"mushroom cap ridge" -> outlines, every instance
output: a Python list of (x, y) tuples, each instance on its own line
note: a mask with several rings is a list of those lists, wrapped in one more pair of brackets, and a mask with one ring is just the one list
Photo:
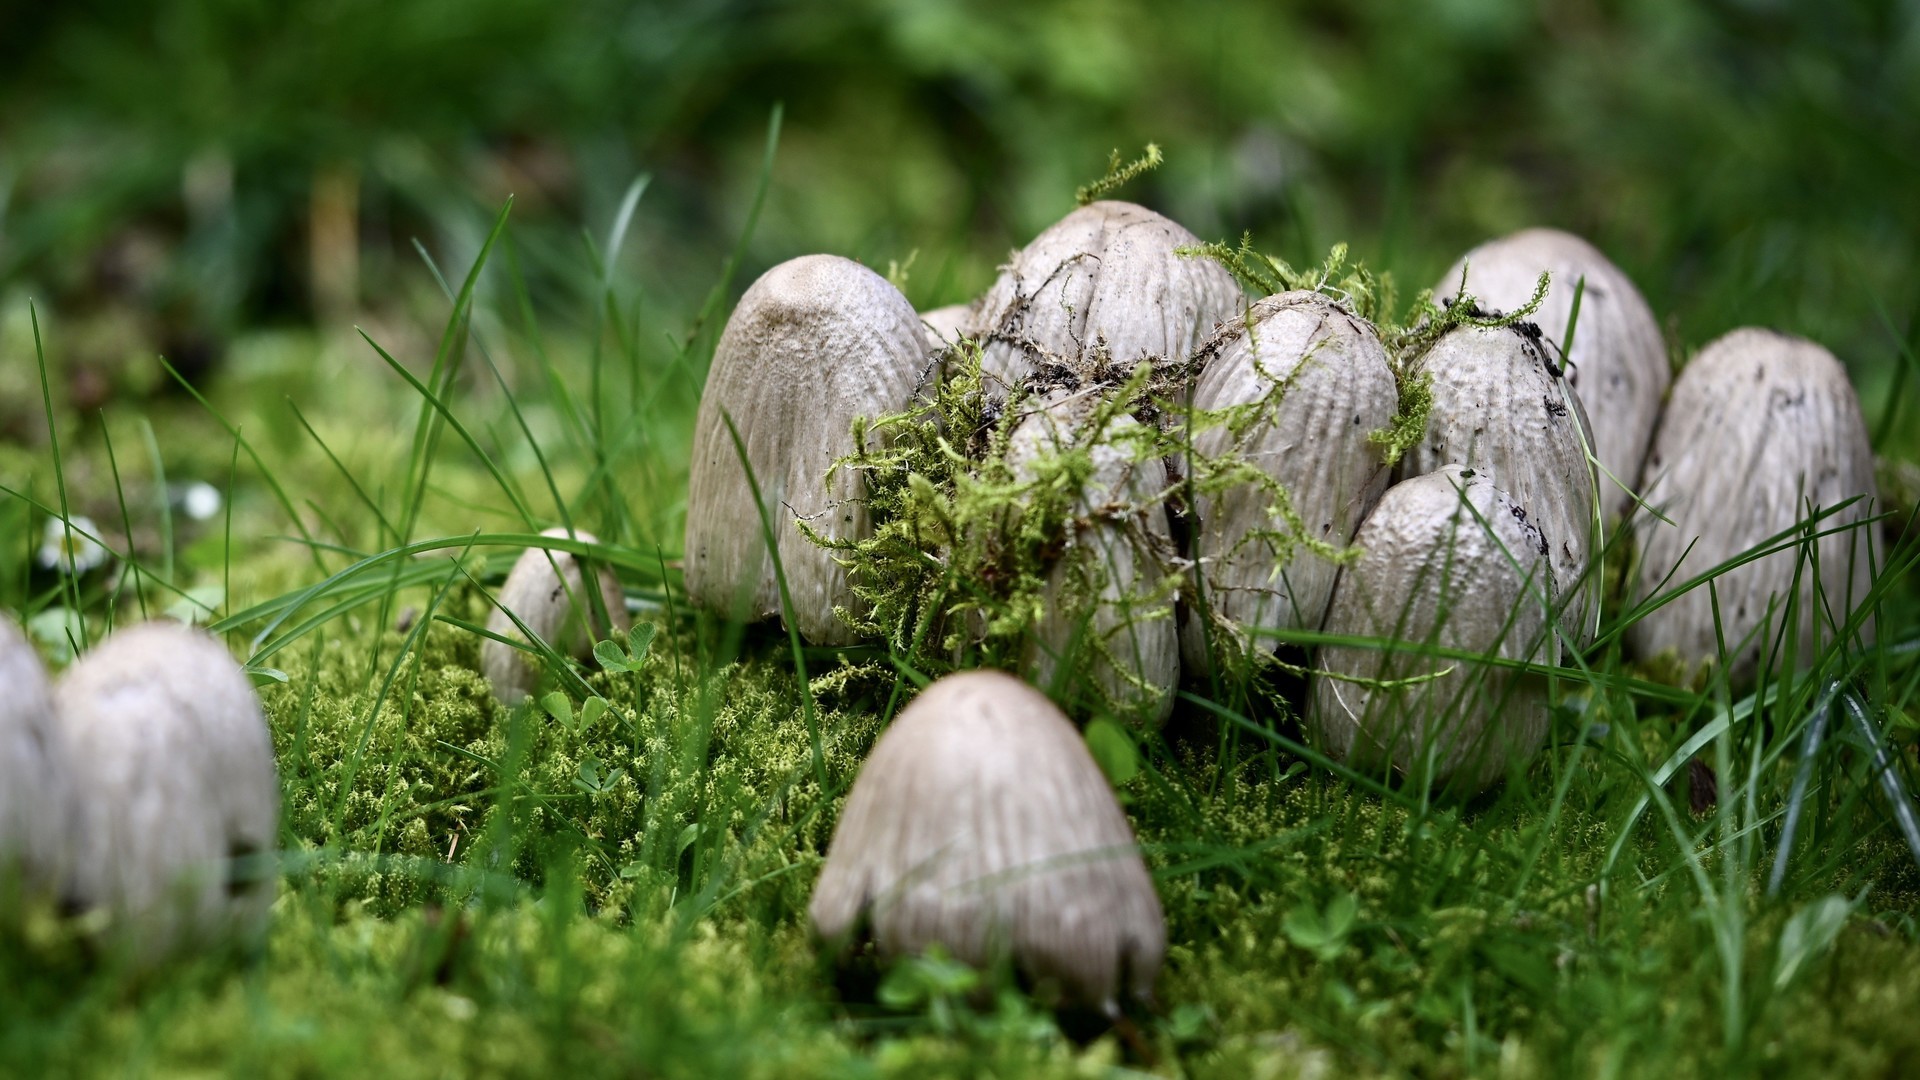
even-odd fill
[[(1874, 515), (1877, 489), (1866, 425), (1846, 371), (1830, 351), (1808, 340), (1761, 329), (1743, 327), (1704, 346), (1677, 378), (1646, 466), (1643, 496), (1674, 523), (1671, 527), (1649, 515), (1637, 521), (1638, 569), (1633, 596), (1643, 600), (1660, 588), (1671, 589), (1806, 519), (1810, 507), (1830, 508), (1861, 494), (1867, 497), (1820, 519), (1818, 587), (1809, 565), (1801, 576), (1798, 665), (1812, 662), (1816, 618), (1823, 643), (1834, 633), (1827, 614), (1841, 627), (1870, 590), (1873, 569), (1866, 530), (1844, 528)], [(1627, 643), (1635, 654), (1649, 659), (1671, 649), (1690, 664), (1716, 657), (1722, 634), (1730, 649), (1761, 627), (1774, 603), (1773, 630), (1777, 635), (1804, 549), (1796, 545), (1733, 569), (1659, 608), (1627, 629)], [(1758, 640), (1730, 659), (1730, 675), (1737, 686), (1751, 680), (1761, 651), (1773, 649), (1772, 640)], [(1875, 629), (1869, 616), (1861, 632), (1870, 641)], [(1718, 596), (1719, 632), (1712, 606)]]
[(1163, 913), (1126, 818), (1076, 729), (1044, 695), (1012, 676), (989, 670), (948, 675), (923, 691), (878, 739), (844, 806), (809, 911), (815, 930), (827, 941), (843, 941), (865, 920), (884, 955), (910, 954), (937, 942), (968, 964), (984, 965), (1003, 947), (1033, 976), (1057, 978), (1074, 1000), (1114, 1013), (1122, 993), (1148, 997), (1166, 948)]
[(817, 644), (848, 644), (853, 632), (835, 615), (836, 607), (855, 608), (858, 602), (838, 553), (813, 543), (795, 527), (796, 517), (832, 539), (861, 539), (871, 530), (860, 477), (843, 469), (828, 479), (833, 461), (853, 453), (852, 421), (903, 412), (931, 376), (935, 354), (917, 312), (886, 279), (851, 259), (810, 254), (767, 270), (743, 295), (721, 336), (700, 402), (690, 468), (685, 551), (685, 588), (695, 605), (730, 614), (743, 602), (749, 619), (778, 617), (782, 604), (753, 492), (726, 422), (731, 417), (768, 508), (801, 635)]
[(1566, 378), (1578, 391), (1590, 417), (1595, 455), (1615, 480), (1601, 474), (1602, 499), (1610, 516), (1626, 514), (1633, 502), (1625, 486), (1637, 483), (1672, 376), (1665, 343), (1653, 312), (1630, 278), (1591, 243), (1573, 234), (1546, 228), (1530, 228), (1481, 244), (1456, 261), (1433, 290), (1437, 302), (1458, 294), (1463, 268), (1467, 273), (1466, 290), (1488, 307), (1504, 311), (1515, 311), (1531, 299), (1542, 271), (1552, 275), (1548, 293), (1531, 319), (1555, 345), (1564, 340), (1578, 280), (1586, 279)]

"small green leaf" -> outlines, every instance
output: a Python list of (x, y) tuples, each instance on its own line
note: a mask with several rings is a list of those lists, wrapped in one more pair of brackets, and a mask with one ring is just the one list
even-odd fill
[(596, 696), (587, 700), (583, 705), (579, 721), (579, 729), (584, 730), (589, 728), (609, 710), (610, 704), (603, 698)]
[(285, 672), (275, 668), (248, 666), (245, 671), (254, 686), (259, 687), (276, 684), (285, 684), (289, 682), (289, 677)]
[(1780, 935), (1773, 983), (1776, 989), (1785, 989), (1805, 966), (1826, 952), (1853, 912), (1854, 904), (1840, 895), (1828, 895), (1803, 907), (1788, 919)]
[(658, 627), (651, 623), (637, 623), (628, 632), (628, 650), (631, 657), (629, 670), (637, 670), (641, 662), (649, 652), (657, 634)]
[(676, 854), (682, 854), (695, 843), (701, 832), (699, 823), (693, 823), (685, 827), (679, 835), (676, 845)]
[(1089, 751), (1112, 784), (1117, 787), (1134, 778), (1140, 770), (1138, 751), (1131, 736), (1116, 723), (1105, 719), (1097, 719), (1088, 725), (1085, 736)]
[(541, 699), (541, 704), (548, 714), (570, 732), (574, 730), (574, 715), (570, 700), (563, 693), (556, 691), (548, 694)]
[(626, 672), (631, 670), (626, 654), (617, 642), (610, 640), (603, 640), (596, 643), (593, 648), (593, 654), (596, 660), (603, 669), (610, 672)]
[(1330, 901), (1324, 911), (1316, 910), (1311, 904), (1304, 904), (1290, 911), (1283, 919), (1282, 929), (1294, 944), (1311, 952), (1322, 961), (1332, 960), (1345, 951), (1348, 937), (1357, 920), (1358, 900), (1352, 893), (1344, 893)]

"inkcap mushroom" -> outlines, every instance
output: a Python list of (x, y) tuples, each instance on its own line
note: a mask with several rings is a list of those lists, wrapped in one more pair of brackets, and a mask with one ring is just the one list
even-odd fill
[[(1027, 404), (1031, 411), (1013, 431), (1005, 459), (1019, 482), (1065, 489), (1036, 494), (1011, 531), (1041, 528), (1047, 547), (1056, 549), (1031, 634), (1026, 669), (1035, 683), (1049, 687), (1060, 668), (1088, 677), (1102, 707), (1120, 715), (1161, 724), (1170, 713), (1180, 671), (1174, 607), (1178, 579), (1172, 565), (1176, 554), (1164, 505), (1170, 481), (1151, 431), (1110, 402), (1103, 405), (1096, 390), (1059, 391)], [(1030, 521), (1036, 502), (1065, 511), (1062, 521)]]
[(1566, 379), (1579, 393), (1589, 415), (1595, 456), (1606, 471), (1600, 478), (1604, 507), (1609, 516), (1623, 516), (1633, 504), (1627, 486), (1638, 478), (1672, 376), (1666, 349), (1655, 316), (1628, 276), (1585, 239), (1559, 230), (1532, 227), (1480, 245), (1459, 259), (1435, 287), (1435, 299), (1444, 302), (1459, 296), (1464, 273), (1466, 292), (1488, 308), (1509, 312), (1519, 310), (1532, 299), (1542, 272), (1550, 274), (1550, 286), (1539, 308), (1529, 318), (1539, 326), (1556, 360), (1570, 321), (1576, 290), (1581, 296), (1573, 343), (1566, 357)]
[[(631, 624), (621, 586), (609, 566), (598, 567), (599, 609), (594, 608), (594, 598), (584, 591), (579, 560), (569, 552), (530, 547), (517, 559), (499, 593), (487, 623), (488, 631), (521, 642), (527, 641), (514, 619), (559, 653), (585, 659), (596, 641), (626, 630)], [(512, 706), (537, 690), (542, 670), (536, 653), (491, 638), (481, 641), (481, 668), (497, 700)], [(571, 538), (590, 545), (599, 542), (591, 533), (575, 529)], [(566, 528), (551, 528), (540, 535), (567, 540)]]
[(1148, 1001), (1167, 945), (1162, 910), (1124, 814), (1077, 730), (1043, 694), (1009, 675), (989, 670), (948, 675), (926, 688), (881, 735), (847, 797), (808, 911), (815, 930), (823, 940), (840, 947), (864, 931), (884, 958), (918, 953), (936, 944), (976, 968), (1007, 954), (1036, 983), (1057, 985), (1062, 1003), (1091, 1008), (1116, 1018), (1124, 999)]
[(61, 871), (71, 841), (75, 803), (66, 764), (57, 742), (61, 735), (55, 721), (47, 678), (39, 656), (11, 618), (0, 614), (0, 912), (11, 913), (18, 902), (54, 897), (61, 885)]
[(769, 270), (746, 291), (722, 333), (699, 406), (690, 469), (685, 556), (685, 588), (692, 602), (709, 610), (759, 619), (779, 616), (782, 603), (755, 496), (726, 420), (731, 417), (765, 504), (800, 633), (815, 644), (847, 644), (854, 637), (835, 609), (855, 609), (858, 600), (835, 551), (805, 538), (795, 518), (834, 541), (860, 539), (870, 532), (860, 476), (856, 470), (830, 470), (833, 462), (854, 452), (853, 421), (903, 412), (931, 376), (937, 356), (917, 312), (886, 279), (854, 261), (827, 254), (792, 259)]
[[(1399, 403), (1393, 370), (1374, 328), (1323, 294), (1295, 290), (1258, 301), (1202, 351), (1212, 353), (1194, 386), (1194, 416), (1207, 417), (1193, 434), (1190, 467), (1203, 474), (1209, 462), (1230, 462), (1237, 471), (1193, 477), (1197, 492), (1193, 551), (1201, 594), (1181, 629), (1182, 659), (1190, 671), (1203, 671), (1222, 628), (1240, 639), (1246, 631), (1320, 627), (1339, 567), (1334, 560), (1387, 485), (1389, 470), (1374, 435), (1391, 424)], [(1271, 652), (1272, 641), (1257, 646)]]
[(84, 907), (107, 912), (116, 942), (143, 965), (193, 949), (254, 938), (264, 929), (277, 882), (270, 865), (276, 846), (280, 797), (270, 736), (249, 679), (222, 644), (201, 630), (180, 623), (152, 622), (116, 631), (70, 667), (54, 687), (54, 702), (69, 773), (80, 798), (69, 895)]
[(929, 336), (929, 344), (936, 349), (944, 349), (954, 344), (960, 339), (973, 336), (974, 308), (972, 304), (954, 304), (919, 313), (919, 317)]
[(982, 336), (983, 368), (989, 395), (999, 398), (1047, 365), (1102, 366), (1129, 373), (1142, 360), (1182, 365), (1219, 322), (1243, 313), (1243, 294), (1233, 275), (1212, 259), (1180, 256), (1177, 249), (1200, 246), (1198, 238), (1174, 221), (1136, 204), (1099, 200), (1076, 209), (1016, 253), (979, 304), (974, 329)]
[[(1761, 656), (1782, 647), (1786, 607), (1798, 587), (1798, 665), (1807, 665), (1865, 599), (1871, 584), (1868, 529), (1848, 527), (1872, 516), (1877, 495), (1871, 450), (1859, 403), (1842, 365), (1830, 352), (1813, 342), (1763, 329), (1736, 329), (1706, 346), (1679, 374), (1646, 464), (1643, 498), (1673, 523), (1646, 516), (1638, 521), (1637, 600), (1680, 585), (1810, 518), (1814, 512), (1860, 497), (1844, 509), (1818, 518), (1811, 531), (1828, 534), (1817, 540), (1818, 574), (1801, 544), (1740, 565), (1668, 602), (1630, 626), (1627, 644), (1643, 659), (1671, 653), (1688, 666), (1718, 659), (1720, 640), (1737, 653), (1727, 658), (1729, 677), (1737, 687), (1751, 682)], [(1874, 629), (1869, 616), (1861, 632), (1870, 641)]]
[(1433, 647), (1545, 664), (1558, 662), (1546, 619), (1553, 572), (1542, 531), (1486, 470), (1452, 465), (1389, 487), (1354, 538), (1362, 554), (1340, 572), (1324, 627), (1328, 633), (1389, 639), (1389, 647), (1325, 646), (1317, 654), (1308, 722), (1327, 752), (1366, 770), (1391, 767), (1403, 774), (1465, 795), (1483, 790), (1538, 751), (1548, 727), (1548, 700), (1544, 678), (1513, 670), (1418, 650)]
[(1455, 464), (1491, 472), (1518, 506), (1525, 507), (1549, 544), (1561, 632), (1579, 648), (1592, 641), (1601, 574), (1592, 568), (1596, 527), (1595, 476), (1586, 451), (1585, 416), (1579, 396), (1567, 382), (1536, 324), (1521, 322), (1499, 328), (1464, 324), (1449, 329), (1409, 365), (1413, 377), (1430, 376), (1431, 403), (1425, 437), (1408, 450), (1395, 471), (1401, 481)]

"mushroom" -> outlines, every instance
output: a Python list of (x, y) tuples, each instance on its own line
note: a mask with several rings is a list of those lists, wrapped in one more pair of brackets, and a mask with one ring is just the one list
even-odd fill
[(54, 721), (48, 681), (38, 655), (12, 619), (0, 614), (0, 911), (10, 912), (19, 901), (53, 896), (60, 887), (64, 857), (71, 840), (75, 804), (72, 787), (57, 741), (61, 735)]
[[(1815, 343), (1768, 330), (1748, 328), (1734, 330), (1703, 348), (1677, 378), (1642, 479), (1647, 504), (1663, 511), (1671, 525), (1648, 516), (1638, 522), (1639, 563), (1633, 595), (1640, 601), (1706, 572), (1806, 520), (1812, 513), (1864, 495), (1843, 510), (1822, 517), (1811, 529), (1824, 535), (1811, 547), (1797, 545), (1739, 566), (1649, 612), (1627, 630), (1628, 645), (1643, 659), (1671, 652), (1688, 665), (1717, 659), (1725, 641), (1729, 678), (1736, 686), (1750, 683), (1762, 655), (1773, 652), (1798, 578), (1798, 665), (1808, 665), (1816, 656), (1816, 637), (1829, 642), (1868, 596), (1872, 575), (1868, 529), (1848, 527), (1872, 517), (1877, 492), (1866, 426), (1844, 368), (1830, 352)], [(1860, 631), (1870, 641), (1874, 628), (1869, 615)], [(1800, 563), (1816, 553), (1818, 572)]]
[[(515, 618), (547, 645), (558, 652), (582, 659), (588, 656), (595, 641), (626, 630), (631, 624), (620, 584), (609, 566), (598, 567), (599, 607), (583, 589), (579, 560), (569, 552), (530, 547), (517, 559), (499, 593), (498, 602), (488, 619), (487, 631), (524, 644), (527, 639), (514, 622)], [(497, 700), (512, 706), (538, 688), (541, 670), (537, 657), (525, 648), (490, 638), (481, 642), (481, 668)], [(572, 538), (587, 544), (599, 543), (592, 533), (574, 529)], [(540, 535), (567, 540), (568, 529), (553, 527)]]
[[(1025, 667), (1036, 684), (1051, 685), (1060, 669), (1087, 676), (1102, 705), (1119, 714), (1161, 723), (1169, 716), (1180, 670), (1174, 613), (1173, 544), (1164, 505), (1169, 478), (1145, 428), (1129, 414), (1105, 415), (1093, 390), (1049, 395), (1014, 428), (1005, 458), (1019, 481), (1031, 484), (1064, 483), (1075, 486), (1064, 535), (1044, 537), (1045, 544), (1059, 548), (1048, 575), (1042, 610), (1032, 629)], [(1023, 533), (1023, 523), (1015, 521), (1009, 534)]]
[(192, 947), (254, 937), (264, 929), (276, 886), (268, 865), (277, 840), (280, 795), (269, 732), (249, 680), (221, 643), (197, 628), (170, 622), (152, 622), (117, 631), (69, 668), (56, 684), (53, 696), (67, 766), (81, 799), (69, 893), (82, 907), (104, 909), (132, 959), (147, 964)]
[(1065, 1001), (1118, 1015), (1123, 996), (1148, 1001), (1167, 945), (1163, 912), (1125, 816), (1077, 730), (1045, 696), (1012, 676), (989, 670), (948, 675), (926, 688), (881, 735), (847, 797), (808, 911), (820, 938), (842, 946), (863, 929), (886, 958), (919, 952), (937, 943), (964, 962), (981, 967), (1006, 954), (1036, 982), (1057, 984)]
[(854, 452), (853, 421), (904, 411), (930, 374), (932, 359), (927, 332), (907, 300), (881, 276), (851, 260), (823, 254), (792, 259), (768, 271), (746, 291), (720, 338), (699, 407), (690, 470), (685, 553), (685, 587), (691, 602), (713, 611), (762, 619), (780, 615), (781, 597), (755, 497), (726, 421), (731, 417), (768, 513), (799, 632), (815, 644), (846, 644), (854, 637), (835, 609), (855, 609), (859, 603), (836, 551), (811, 542), (794, 524), (802, 521), (826, 539), (858, 540), (871, 532), (858, 471), (830, 469), (835, 461)]
[(1499, 477), (1515, 503), (1527, 508), (1550, 545), (1561, 633), (1579, 649), (1592, 640), (1601, 574), (1594, 570), (1595, 480), (1585, 443), (1586, 420), (1580, 397), (1565, 380), (1534, 324), (1524, 322), (1497, 329), (1463, 325), (1449, 330), (1409, 365), (1411, 375), (1431, 374), (1431, 404), (1425, 437), (1401, 459), (1395, 479), (1423, 475), (1450, 463), (1486, 470)]
[(1355, 535), (1361, 556), (1341, 571), (1324, 625), (1327, 633), (1383, 638), (1382, 647), (1324, 646), (1317, 654), (1308, 725), (1330, 754), (1364, 769), (1391, 766), (1416, 780), (1475, 793), (1539, 750), (1549, 723), (1545, 679), (1516, 670), (1418, 650), (1431, 647), (1551, 664), (1556, 652), (1547, 632), (1547, 598), (1552, 594), (1553, 572), (1544, 534), (1486, 470), (1451, 465), (1390, 487)]
[(1466, 291), (1489, 307), (1513, 312), (1531, 300), (1542, 272), (1551, 274), (1549, 291), (1532, 317), (1555, 348), (1564, 341), (1576, 289), (1580, 291), (1580, 311), (1568, 360), (1567, 381), (1578, 390), (1590, 416), (1595, 456), (1606, 471), (1601, 478), (1607, 515), (1623, 516), (1634, 503), (1625, 485), (1636, 483), (1672, 376), (1665, 345), (1653, 313), (1630, 279), (1592, 244), (1570, 233), (1533, 227), (1478, 246), (1457, 261), (1435, 288), (1436, 300), (1451, 300), (1459, 294), (1464, 274)]
[[(1249, 631), (1320, 627), (1339, 568), (1325, 553), (1301, 546), (1300, 540), (1343, 548), (1386, 486), (1390, 472), (1372, 435), (1390, 424), (1398, 406), (1397, 382), (1374, 328), (1322, 294), (1300, 291), (1264, 298), (1207, 345), (1213, 351), (1192, 392), (1194, 414), (1215, 413), (1191, 438), (1195, 463), (1226, 460), (1256, 466), (1274, 486), (1225, 475), (1220, 489), (1196, 481), (1195, 557), (1199, 599), (1211, 620), (1188, 617), (1181, 629), (1182, 659), (1190, 671), (1205, 670), (1214, 629), (1222, 627), (1239, 639)], [(1256, 647), (1272, 652), (1271, 640)]]
[(981, 302), (974, 328), (983, 338), (983, 371), (991, 393), (998, 397), (1047, 366), (1063, 364), (1085, 373), (1099, 367), (1125, 375), (1143, 360), (1183, 363), (1219, 322), (1243, 313), (1243, 294), (1232, 275), (1212, 259), (1181, 257), (1175, 250), (1200, 244), (1196, 237), (1175, 222), (1139, 205), (1101, 200), (1076, 209), (1015, 254)]
[(920, 313), (919, 318), (927, 332), (930, 345), (934, 348), (942, 350), (954, 344), (960, 339), (973, 336), (974, 306), (970, 304), (954, 304)]

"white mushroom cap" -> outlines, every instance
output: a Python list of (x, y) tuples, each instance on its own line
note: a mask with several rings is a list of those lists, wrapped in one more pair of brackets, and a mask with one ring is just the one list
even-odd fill
[(929, 344), (938, 350), (955, 344), (959, 339), (974, 336), (974, 304), (954, 304), (919, 313), (919, 317), (929, 335)]
[[(507, 613), (512, 612), (533, 633), (558, 652), (580, 658), (588, 656), (595, 640), (610, 636), (609, 624), (601, 622), (592, 607), (593, 599), (583, 589), (579, 560), (569, 552), (530, 547), (517, 559), (498, 595), (498, 604), (488, 617), (487, 630), (520, 642), (526, 640)], [(481, 643), (482, 670), (497, 699), (509, 705), (516, 704), (538, 688), (541, 671), (536, 655), (490, 638)], [(610, 567), (601, 565), (596, 576), (601, 602), (612, 631), (625, 631), (631, 624), (621, 587)], [(575, 529), (572, 538), (589, 545), (598, 542), (594, 534)], [(541, 536), (567, 539), (566, 528), (549, 528)]]
[[(1542, 533), (1486, 471), (1449, 466), (1390, 487), (1355, 536), (1362, 555), (1341, 571), (1325, 624), (1329, 633), (1370, 637), (1552, 664), (1557, 658), (1547, 630), (1545, 602), (1553, 577)], [(1402, 773), (1478, 792), (1505, 775), (1510, 761), (1523, 762), (1539, 749), (1548, 727), (1546, 680), (1508, 669), (1411, 651), (1326, 645), (1318, 651), (1308, 722), (1329, 753), (1365, 769), (1390, 763)]]
[(1044, 361), (1087, 362), (1102, 354), (1124, 374), (1145, 358), (1183, 362), (1221, 321), (1241, 315), (1245, 299), (1233, 276), (1210, 258), (1176, 256), (1176, 249), (1200, 244), (1184, 227), (1146, 208), (1126, 202), (1102, 201), (1078, 208), (1016, 253), (980, 303), (974, 329), (984, 336), (983, 367), (989, 393), (997, 397), (1033, 374)]
[(280, 794), (269, 733), (248, 678), (223, 645), (200, 630), (178, 623), (153, 622), (115, 632), (65, 672), (54, 689), (54, 704), (65, 738), (67, 766), (81, 795), (71, 892), (84, 905), (107, 909), (133, 957), (147, 963), (192, 947), (263, 931), (275, 890), (275, 877), (251, 860), (270, 859), (276, 848)]
[[(1307, 538), (1344, 548), (1388, 483), (1389, 471), (1371, 436), (1391, 423), (1398, 407), (1397, 382), (1374, 328), (1318, 292), (1289, 292), (1258, 301), (1200, 374), (1192, 396), (1195, 412), (1250, 408), (1251, 415), (1199, 431), (1192, 438), (1195, 457), (1235, 459), (1253, 464), (1284, 488)], [(1206, 607), (1215, 623), (1239, 630), (1320, 627), (1339, 569), (1333, 561), (1306, 548), (1285, 546), (1295, 532), (1266, 488), (1244, 483), (1197, 498), (1194, 552)], [(1195, 611), (1181, 628), (1182, 659), (1192, 671), (1206, 668), (1209, 627)], [(1272, 641), (1256, 646), (1271, 652)]]
[(1431, 373), (1432, 403), (1424, 438), (1404, 454), (1395, 479), (1421, 475), (1454, 464), (1485, 470), (1496, 476), (1515, 502), (1527, 509), (1550, 546), (1562, 633), (1579, 648), (1592, 641), (1601, 575), (1595, 559), (1595, 475), (1584, 444), (1585, 416), (1579, 394), (1552, 370), (1551, 357), (1532, 326), (1524, 323), (1496, 330), (1461, 325), (1449, 331), (1411, 365), (1412, 373)]
[(48, 681), (39, 657), (12, 619), (0, 614), (0, 912), (21, 899), (50, 897), (59, 889), (67, 849), (70, 845), (75, 807), (72, 786), (58, 742), (61, 734), (54, 720)]
[(1625, 485), (1636, 483), (1672, 376), (1661, 331), (1648, 305), (1627, 275), (1584, 239), (1562, 231), (1533, 227), (1478, 246), (1455, 263), (1435, 288), (1436, 299), (1451, 299), (1459, 293), (1463, 268), (1467, 274), (1466, 289), (1486, 307), (1511, 312), (1530, 301), (1543, 271), (1551, 274), (1549, 291), (1532, 319), (1555, 346), (1564, 341), (1577, 282), (1585, 280), (1566, 380), (1578, 389), (1590, 416), (1596, 457), (1615, 480), (1600, 477), (1607, 514), (1623, 515), (1633, 503)]
[[(1645, 499), (1674, 522), (1671, 527), (1649, 516), (1639, 520), (1636, 600), (1680, 585), (1806, 519), (1814, 508), (1830, 508), (1858, 495), (1867, 497), (1819, 520), (1816, 531), (1840, 530), (1817, 541), (1819, 573), (1801, 567), (1798, 665), (1814, 659), (1816, 628), (1823, 647), (1863, 602), (1872, 580), (1868, 529), (1844, 527), (1872, 516), (1877, 492), (1866, 425), (1845, 370), (1832, 353), (1812, 342), (1762, 329), (1737, 329), (1709, 344), (1681, 371), (1645, 466)], [(1672, 650), (1689, 665), (1716, 659), (1719, 651), (1712, 603), (1717, 593), (1721, 634), (1731, 650), (1771, 618), (1772, 633), (1779, 634), (1804, 548), (1794, 547), (1745, 564), (1685, 594), (1639, 620), (1627, 632), (1628, 645), (1645, 659)], [(1775, 642), (1760, 634), (1728, 661), (1735, 684), (1750, 682), (1762, 651), (1772, 652)], [(1870, 641), (1874, 627), (1869, 618), (1862, 631)]]
[(1044, 695), (1007, 674), (976, 670), (947, 676), (925, 689), (881, 735), (846, 800), (809, 911), (815, 930), (829, 942), (843, 942), (865, 923), (884, 956), (916, 953), (937, 942), (969, 965), (984, 966), (1003, 948), (1032, 977), (1058, 980), (1067, 997), (1115, 1014), (1122, 996), (1149, 997), (1166, 945), (1163, 913), (1127, 820), (1076, 729)]
[(1143, 426), (1129, 414), (1114, 417), (1100, 430), (1092, 430), (1098, 403), (1092, 391), (1052, 394), (1019, 423), (1010, 437), (1006, 460), (1021, 481), (1032, 482), (1043, 459), (1084, 448), (1094, 465), (1076, 499), (1068, 535), (1060, 537), (1061, 553), (1049, 572), (1044, 613), (1033, 629), (1025, 667), (1035, 683), (1049, 686), (1061, 665), (1090, 675), (1105, 706), (1122, 715), (1162, 723), (1170, 714), (1180, 671), (1171, 565), (1175, 552), (1164, 505), (1170, 478), (1160, 457), (1139, 460)]
[(690, 599), (703, 608), (731, 614), (743, 603), (749, 619), (772, 618), (781, 612), (781, 599), (755, 500), (724, 418), (730, 414), (769, 509), (776, 545), (789, 587), (798, 629), (810, 642), (848, 644), (853, 632), (834, 612), (860, 605), (836, 552), (813, 543), (795, 527), (796, 517), (825, 537), (854, 541), (871, 531), (858, 471), (829, 472), (834, 461), (855, 451), (851, 430), (856, 417), (876, 418), (905, 410), (930, 374), (933, 359), (926, 330), (908, 301), (881, 276), (849, 259), (813, 254), (771, 268), (747, 290), (722, 333), (699, 407), (690, 472), (684, 583)]

